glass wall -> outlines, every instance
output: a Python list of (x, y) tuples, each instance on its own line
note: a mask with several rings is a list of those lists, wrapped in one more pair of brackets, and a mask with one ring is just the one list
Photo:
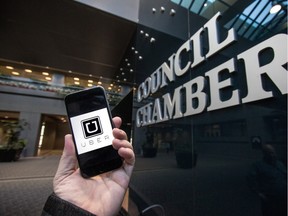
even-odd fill
[(131, 182), (131, 196), (137, 203), (140, 210), (154, 204), (160, 204), (165, 210), (166, 215), (176, 216), (193, 215), (197, 216), (226, 215), (259, 215), (263, 212), (281, 216), (281, 209), (286, 210), (287, 190), (287, 51), (282, 47), (287, 47), (287, 34), (280, 26), (287, 21), (284, 17), (286, 11), (282, 10), (273, 15), (269, 11), (272, 6), (271, 1), (158, 1), (146, 0), (140, 1), (139, 14), (139, 26), (131, 49), (135, 51), (134, 64), (136, 65), (135, 80), (137, 87), (134, 92), (133, 117), (133, 143), (137, 157), (136, 167)]

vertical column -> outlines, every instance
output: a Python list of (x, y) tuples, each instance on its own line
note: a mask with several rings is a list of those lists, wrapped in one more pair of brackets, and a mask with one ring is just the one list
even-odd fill
[(21, 112), (20, 115), (19, 119), (25, 119), (25, 120), (28, 124), (28, 125), (21, 133), (20, 137), (27, 140), (27, 144), (25, 149), (23, 152), (23, 156), (27, 157), (32, 156), (36, 156), (37, 152), (38, 144), (38, 137), (40, 132), (41, 126), (41, 113), (23, 112)]

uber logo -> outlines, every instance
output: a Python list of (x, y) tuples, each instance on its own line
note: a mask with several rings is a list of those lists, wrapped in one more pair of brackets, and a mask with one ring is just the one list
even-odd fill
[(86, 139), (88, 138), (102, 134), (103, 132), (101, 124), (100, 119), (99, 117), (94, 117), (92, 118), (86, 119), (81, 121), (81, 125), (83, 130), (84, 136)]

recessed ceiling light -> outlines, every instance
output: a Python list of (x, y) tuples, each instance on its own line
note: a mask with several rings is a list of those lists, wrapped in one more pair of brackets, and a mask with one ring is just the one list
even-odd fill
[(32, 70), (28, 69), (23, 70), (28, 73), (32, 73)]
[(51, 77), (45, 77), (45, 79), (49, 81), (52, 80)]
[(50, 74), (47, 72), (42, 72), (42, 75), (48, 76)]
[(92, 87), (93, 85), (90, 83), (87, 84), (88, 87)]
[(14, 68), (11, 66), (6, 66), (6, 70), (7, 69), (13, 70)]
[(81, 83), (79, 82), (74, 82), (75, 85), (79, 85)]
[(78, 77), (74, 77), (75, 82), (76, 81), (79, 81), (79, 78)]
[(12, 74), (18, 76), (20, 75), (19, 72), (17, 72), (13, 71)]
[(88, 80), (88, 83), (93, 83), (93, 80)]
[(100, 81), (98, 81), (98, 84), (101, 85), (103, 83)]

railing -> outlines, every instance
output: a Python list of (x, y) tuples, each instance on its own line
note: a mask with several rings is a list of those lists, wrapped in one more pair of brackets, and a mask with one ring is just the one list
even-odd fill
[[(48, 92), (53, 92), (59, 95), (62, 95), (63, 97), (68, 94), (74, 92), (85, 89), (83, 88), (85, 87), (77, 86), (66, 86), (52, 85), (48, 83), (36, 80), (28, 79), (29, 78), (15, 77), (3, 75), (0, 75), (0, 86), (8, 86), (18, 88), (23, 88), (33, 90), (38, 90)], [(120, 101), (123, 97), (121, 94), (117, 93), (107, 90), (107, 97), (110, 105), (113, 106), (120, 102)]]

